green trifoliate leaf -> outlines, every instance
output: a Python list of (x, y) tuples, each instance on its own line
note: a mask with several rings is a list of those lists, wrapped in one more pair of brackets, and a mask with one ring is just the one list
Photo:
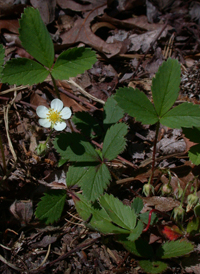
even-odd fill
[(139, 261), (139, 264), (141, 268), (146, 272), (144, 273), (159, 274), (166, 270), (168, 266), (167, 264), (161, 261), (144, 260), (140, 260), (142, 261)]
[(7, 62), (4, 69), (3, 68), (2, 77), (2, 82), (5, 83), (20, 85), (27, 85), (27, 84), (31, 85), (39, 83), (44, 81), (48, 75), (50, 73), (43, 66), (36, 62), (30, 59), (24, 58), (20, 58), (16, 59), (13, 59)]
[(144, 205), (143, 206), (143, 201), (140, 197), (136, 197), (133, 201), (131, 205), (131, 208), (134, 209), (136, 214), (139, 214), (141, 210), (142, 210)]
[(78, 213), (81, 217), (85, 221), (89, 220), (88, 226), (105, 234), (113, 233), (118, 234), (128, 233), (129, 231), (126, 230), (112, 224), (112, 221), (104, 209), (100, 208), (96, 208), (90, 204), (86, 198), (82, 195), (78, 194), (76, 194), (80, 200), (76, 200), (75, 202), (75, 206)]
[(52, 40), (50, 35), (44, 23), (41, 18), (40, 14), (38, 10), (31, 7), (24, 9), (24, 12), (19, 22), (20, 26), (19, 32), (20, 36), (19, 37), (22, 43), (22, 45), (30, 55), (31, 55), (37, 60), (45, 66), (49, 68), (51, 68), (53, 64), (54, 58), (54, 48)]
[(181, 78), (180, 79), (181, 72), (180, 65), (177, 60), (173, 59), (169, 59), (161, 65), (158, 70), (155, 77), (152, 81), (152, 89), (151, 87), (153, 97), (154, 105), (157, 112), (158, 116), (162, 116), (172, 107), (178, 96), (179, 89)]
[(99, 199), (101, 205), (110, 217), (114, 223), (121, 227), (126, 228), (124, 229), (132, 230), (135, 228), (136, 224), (136, 217), (137, 217), (134, 211), (130, 207), (125, 205), (118, 199), (111, 195), (106, 194)]
[(113, 124), (118, 122), (124, 115), (124, 111), (122, 110), (114, 99), (115, 98), (112, 97), (108, 98), (104, 106), (104, 122), (103, 120), (104, 126), (109, 126)]
[(189, 128), (194, 126), (198, 127), (200, 124), (200, 109), (199, 105), (194, 105), (191, 103), (185, 102), (175, 107), (169, 111), (160, 119), (160, 123), (165, 126), (172, 128), (176, 128), (187, 127)]
[(46, 192), (39, 203), (38, 202), (37, 208), (35, 213), (36, 217), (47, 224), (52, 223), (58, 220), (60, 217), (62, 213), (64, 206), (66, 198), (66, 191), (64, 190), (50, 190), (47, 194)]
[(80, 186), (83, 191), (84, 196), (90, 201), (92, 201), (96, 200), (99, 196), (103, 194), (104, 191), (107, 187), (111, 178), (110, 173), (106, 165), (105, 164), (101, 164), (94, 166), (82, 166), (77, 164), (76, 166), (70, 166), (70, 167), (67, 173), (67, 185), (70, 186), (77, 184)]
[(102, 129), (99, 124), (97, 120), (87, 112), (78, 112), (73, 115), (72, 121), (76, 126), (77, 128), (81, 130), (81, 133), (85, 136), (89, 136), (87, 137), (93, 138), (97, 136), (95, 135), (101, 136), (102, 132)]
[(4, 59), (5, 55), (5, 51), (2, 44), (0, 44), (0, 79), (1, 77), (1, 73), (3, 69)]
[(158, 121), (158, 117), (155, 109), (145, 94), (137, 89), (134, 89), (130, 87), (129, 88), (125, 87), (126, 88), (119, 88), (114, 98), (117, 102), (120, 107), (127, 113), (138, 121), (142, 122), (144, 124), (154, 124)]
[(60, 54), (60, 55), (56, 61), (52, 71), (52, 76), (56, 79), (62, 80), (67, 79), (70, 77), (74, 77), (82, 73), (86, 70), (87, 70), (93, 67), (92, 66), (96, 61), (96, 59), (95, 52), (88, 48), (80, 47), (81, 48), (77, 48), (69, 49)]
[(108, 129), (104, 139), (103, 146), (102, 154), (104, 159), (109, 160), (107, 161), (112, 160), (117, 157), (117, 155), (121, 153), (125, 149), (126, 141), (124, 137), (127, 133), (128, 129), (128, 126), (125, 124), (120, 123), (112, 126)]
[(54, 146), (58, 153), (60, 153), (61, 157), (70, 161), (75, 162), (80, 162), (85, 163), (86, 167), (88, 164), (88, 162), (99, 162), (100, 158), (98, 154), (90, 143), (83, 138), (80, 134), (76, 133), (62, 133), (55, 138), (53, 142)]
[(125, 239), (125, 235), (123, 235), (118, 237), (118, 241), (129, 251), (135, 255), (139, 257), (149, 258), (153, 258), (154, 256), (154, 252), (152, 246), (148, 242), (141, 238), (140, 238), (135, 241), (134, 242), (129, 240), (126, 237)]
[(172, 241), (164, 243), (163, 245), (159, 247), (156, 253), (157, 257), (160, 258), (165, 259), (182, 256), (187, 254), (193, 251), (194, 247), (191, 243), (186, 241), (180, 240), (176, 241)]

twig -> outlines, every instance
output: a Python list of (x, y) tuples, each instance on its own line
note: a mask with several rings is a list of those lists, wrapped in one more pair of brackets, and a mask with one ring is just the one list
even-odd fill
[(48, 246), (48, 249), (45, 257), (41, 264), (35, 269), (30, 270), (33, 271), (37, 270), (42, 267), (45, 263), (50, 253), (51, 245), (50, 243)]
[(70, 79), (65, 82), (67, 82), (73, 85), (79, 89), (81, 93), (92, 100), (100, 103), (104, 105), (105, 103), (104, 101), (95, 97), (91, 95), (87, 92), (79, 85), (73, 80), (70, 78)]
[(6, 260), (3, 256), (0, 255), (0, 259), (3, 263), (7, 265), (11, 268), (17, 271), (21, 271), (19, 272), (22, 273), (22, 269), (19, 268), (14, 265)]
[(55, 260), (50, 262), (46, 265), (38, 269), (37, 268), (37, 272), (35, 272), (35, 270), (29, 272), (31, 273), (40, 273), (47, 268), (48, 268), (54, 265), (58, 262), (64, 260), (72, 254), (80, 250), (81, 249), (85, 248), (91, 245), (97, 241), (101, 236), (98, 237), (94, 239), (91, 239), (90, 241), (86, 243), (82, 243), (76, 247), (65, 254), (60, 256), (56, 259)]
[(20, 86), (8, 89), (4, 91), (1, 91), (0, 94), (1, 95), (9, 93), (15, 91), (17, 91), (25, 89), (29, 87), (29, 85), (23, 85), (25, 86)]
[(15, 162), (17, 161), (17, 157), (12, 144), (9, 133), (8, 118), (8, 113), (11, 107), (15, 100), (17, 95), (17, 91), (15, 89), (14, 93), (14, 97), (10, 103), (9, 103), (7, 107), (4, 107), (4, 119), (6, 131), (7, 138), (8, 140), (8, 144), (11, 152), (13, 156)]

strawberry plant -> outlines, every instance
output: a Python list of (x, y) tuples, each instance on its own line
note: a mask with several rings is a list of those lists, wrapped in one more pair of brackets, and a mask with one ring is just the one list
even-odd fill
[[(61, 216), (67, 195), (72, 195), (77, 211), (87, 226), (104, 234), (115, 235), (116, 239), (129, 251), (138, 257), (142, 258), (139, 263), (142, 269), (148, 273), (160, 273), (167, 269), (167, 264), (164, 260), (182, 256), (193, 251), (193, 244), (186, 240), (177, 240), (170, 235), (174, 241), (162, 243), (157, 247), (153, 247), (143, 236), (145, 232), (144, 224), (157, 224), (157, 219), (154, 212), (149, 223), (149, 212), (140, 213), (144, 206), (142, 201), (139, 197), (134, 199), (131, 206), (125, 205), (116, 197), (106, 192), (111, 183), (115, 183), (109, 164), (122, 153), (126, 148), (127, 143), (126, 136), (129, 131), (127, 124), (120, 121), (126, 113), (144, 125), (156, 125), (156, 133), (154, 142), (151, 174), (148, 183), (144, 185), (143, 192), (148, 197), (154, 190), (153, 182), (154, 178), (156, 148), (160, 124), (172, 128), (184, 128), (184, 133), (194, 142), (199, 143), (200, 107), (186, 102), (173, 107), (178, 96), (180, 81), (181, 68), (177, 60), (169, 59), (161, 65), (152, 82), (152, 103), (142, 91), (128, 87), (119, 88), (114, 97), (110, 97), (105, 104), (103, 110), (103, 120), (101, 124), (95, 118), (84, 112), (78, 112), (72, 116), (72, 122), (76, 125), (77, 131), (58, 134), (52, 142), (56, 151), (60, 156), (59, 167), (67, 163), (69, 167), (66, 176), (66, 190), (51, 190), (44, 194), (37, 206), (35, 216), (47, 224), (57, 221)], [(96, 61), (95, 53), (90, 48), (75, 48), (62, 52), (54, 63), (55, 54), (52, 40), (40, 16), (39, 11), (32, 8), (26, 8), (21, 18), (19, 32), (22, 45), (34, 59), (22, 58), (12, 59), (3, 66), (4, 52), (2, 45), (0, 49), (0, 76), (3, 83), (21, 85), (42, 83), (50, 75), (56, 91), (59, 98), (55, 80), (67, 79), (90, 69)], [(43, 106), (39, 106), (36, 111), (40, 119), (38, 124), (51, 130), (62, 131), (66, 126), (65, 120), (71, 117), (71, 110), (63, 105), (60, 99), (54, 99), (49, 109)], [(189, 222), (186, 231), (190, 234), (199, 232), (199, 209), (198, 198), (195, 190), (189, 200), (190, 208), (194, 207), (195, 219)], [(199, 145), (190, 150), (190, 158), (194, 163), (199, 164)], [(46, 153), (46, 143), (37, 148), (39, 152)], [(82, 194), (75, 193), (73, 189), (74, 185), (81, 189)], [(175, 215), (178, 216), (183, 203), (182, 193), (182, 202)], [(96, 137), (103, 144), (97, 146)], [(184, 217), (185, 212), (181, 211), (181, 218)], [(168, 185), (167, 193), (171, 193)], [(0, 140), (0, 146), (3, 154), (2, 145)]]

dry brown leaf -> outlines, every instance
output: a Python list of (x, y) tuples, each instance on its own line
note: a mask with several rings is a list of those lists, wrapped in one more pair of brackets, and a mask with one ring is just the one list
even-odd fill
[(144, 208), (151, 207), (153, 207), (158, 210), (162, 212), (165, 212), (173, 210), (173, 208), (174, 208), (180, 205), (180, 202), (176, 200), (175, 200), (171, 197), (166, 197), (154, 196), (152, 197), (142, 197), (142, 199), (144, 203)]
[(105, 5), (98, 8), (97, 8), (90, 12), (87, 12), (84, 16), (84, 18), (78, 17), (73, 26), (70, 30), (61, 34), (60, 37), (62, 40), (62, 44), (61, 48), (70, 46), (78, 42), (82, 42), (87, 45), (88, 45), (97, 50), (100, 52), (104, 53), (107, 57), (112, 57), (116, 55), (121, 53), (125, 53), (127, 50), (126, 46), (125, 48), (123, 42), (117, 42), (113, 44), (109, 44), (97, 36), (93, 33), (90, 26), (92, 21), (97, 16), (98, 16), (104, 12), (105, 6)]
[(11, 32), (12, 33), (18, 34), (19, 32), (18, 33), (19, 25), (19, 21), (17, 20), (0, 20), (0, 30), (5, 29)]

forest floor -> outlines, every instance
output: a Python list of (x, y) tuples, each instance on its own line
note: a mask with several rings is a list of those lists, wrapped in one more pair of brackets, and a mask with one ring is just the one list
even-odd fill
[[(163, 61), (170, 57), (179, 60), (182, 69), (180, 92), (177, 102), (191, 102), (199, 105), (200, 85), (200, 52), (200, 3), (196, 1), (155, 1), (131, 1), (95, 0), (79, 1), (73, 0), (33, 1), (4, 1), (0, 5), (0, 43), (4, 45), (7, 61), (15, 57), (32, 57), (21, 47), (18, 30), (21, 14), (26, 6), (38, 8), (54, 42), (56, 57), (64, 50), (77, 46), (86, 46), (94, 49), (98, 60), (91, 69), (69, 81), (57, 81), (61, 99), (65, 105), (71, 108), (73, 114), (79, 111), (86, 111), (98, 119), (102, 117), (103, 105), (111, 95), (115, 94), (116, 89), (126, 86), (137, 88), (145, 93), (150, 100), (152, 99), (151, 88), (152, 79)], [(36, 108), (40, 105), (48, 106), (56, 96), (50, 77), (42, 83), (30, 86), (10, 86), (6, 84), (0, 84), (0, 131), (6, 163), (5, 168), (1, 152), (0, 157), (1, 168), (0, 173), (0, 273), (63, 273), (67, 274), (84, 273), (145, 273), (138, 263), (138, 258), (129, 252), (110, 235), (103, 235), (87, 228), (76, 212), (72, 198), (67, 197), (63, 213), (59, 221), (51, 225), (42, 224), (34, 215), (37, 204), (53, 182), (59, 188), (65, 187), (65, 167), (58, 167), (59, 156), (51, 145), (45, 156), (38, 156), (35, 149), (40, 142), (46, 140), (50, 130), (39, 126)], [(122, 119), (129, 125), (128, 143), (123, 156), (137, 168), (131, 167), (120, 161), (113, 161), (112, 170), (115, 177), (108, 191), (128, 205), (135, 197), (140, 196), (143, 200), (146, 212), (154, 208), (169, 215), (181, 202), (173, 196), (163, 197), (159, 190), (162, 184), (169, 182), (169, 174), (161, 171), (170, 170), (173, 195), (177, 190), (178, 181), (183, 190), (189, 181), (194, 182), (198, 187), (200, 169), (189, 161), (187, 153), (191, 145), (180, 130), (161, 127), (157, 146), (156, 163), (157, 167), (154, 176), (155, 195), (145, 198), (142, 189), (144, 184), (148, 182), (151, 172), (151, 162), (153, 142), (155, 135), (155, 126), (143, 125), (127, 115)], [(166, 273), (200, 273), (199, 250), (199, 231), (191, 241), (195, 244), (195, 252), (186, 258), (169, 260)], [(150, 242), (155, 244), (166, 240), (168, 236), (160, 229), (153, 227), (148, 230)], [(192, 211), (185, 219), (185, 224), (195, 215)], [(70, 127), (74, 127), (73, 123), (68, 125), (66, 131), (70, 131)], [(57, 135), (56, 131), (51, 137), (53, 139)]]

